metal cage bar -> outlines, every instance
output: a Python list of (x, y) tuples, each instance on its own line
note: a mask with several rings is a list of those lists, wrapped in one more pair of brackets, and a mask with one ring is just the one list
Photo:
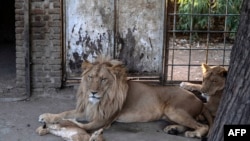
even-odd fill
[[(228, 67), (229, 63), (230, 55), (232, 44), (228, 38), (228, 34), (233, 34), (236, 32), (228, 30), (228, 18), (234, 16), (239, 17), (240, 14), (236, 13), (230, 13), (228, 10), (229, 4), (229, 0), (226, 0), (225, 11), (220, 13), (213, 13), (211, 4), (209, 7), (207, 13), (199, 13), (195, 12), (194, 4), (198, 1), (194, 0), (190, 1), (190, 8), (189, 12), (184, 13), (178, 11), (180, 4), (178, 0), (168, 0), (167, 15), (168, 24), (167, 27), (167, 37), (168, 42), (166, 47), (166, 51), (168, 55), (166, 64), (166, 84), (174, 84), (183, 81), (202, 81), (202, 75), (200, 67), (201, 63), (206, 63), (209, 65), (219, 65), (223, 66)], [(207, 17), (206, 29), (201, 29), (193, 28), (197, 25), (196, 22), (198, 21), (194, 21), (194, 17), (199, 17), (197, 16)], [(179, 22), (180, 16), (185, 16), (190, 18), (190, 23), (189, 29), (183, 29), (177, 28)], [(220, 21), (224, 21), (223, 25), (219, 23)], [(194, 39), (197, 35), (202, 37)], [(218, 36), (218, 42), (216, 37)]]

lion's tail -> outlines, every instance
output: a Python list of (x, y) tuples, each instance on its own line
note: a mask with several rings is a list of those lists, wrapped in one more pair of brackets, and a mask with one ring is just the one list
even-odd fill
[(209, 127), (209, 131), (207, 135), (208, 136), (211, 132), (211, 131), (213, 124), (213, 118), (210, 112), (205, 105), (204, 107), (203, 105), (202, 114), (206, 119), (208, 121)]

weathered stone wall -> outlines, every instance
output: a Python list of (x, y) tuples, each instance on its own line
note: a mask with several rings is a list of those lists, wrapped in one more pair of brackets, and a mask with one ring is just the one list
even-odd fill
[[(30, 0), (30, 9), (29, 13), (30, 25), (30, 35), (31, 57), (31, 86), (32, 92), (43, 92), (48, 90), (57, 88), (61, 87), (62, 81), (62, 24), (61, 7), (60, 0)], [(17, 87), (20, 92), (25, 92), (25, 61), (24, 32), (24, 0), (15, 0), (16, 26), (16, 81)]]

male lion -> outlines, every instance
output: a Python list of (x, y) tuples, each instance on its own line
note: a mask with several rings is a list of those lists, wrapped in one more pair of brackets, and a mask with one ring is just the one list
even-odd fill
[[(212, 118), (208, 111), (200, 100), (190, 92), (181, 88), (173, 86), (163, 87), (165, 86), (153, 86), (137, 82), (127, 80), (126, 70), (120, 61), (110, 59), (109, 57), (100, 56), (94, 63), (84, 62), (82, 66), (83, 69), (82, 78), (77, 94), (77, 102), (76, 109), (69, 111), (67, 111), (57, 114), (46, 113), (39, 116), (39, 121), (47, 123), (55, 123), (63, 119), (73, 119), (72, 121), (80, 127), (86, 130), (93, 130), (105, 127), (109, 127), (113, 121), (129, 123), (134, 122), (146, 122), (164, 119), (172, 122), (175, 124), (165, 127), (164, 131), (168, 133), (180, 133), (186, 131), (184, 136), (189, 137), (197, 137), (199, 138), (207, 134), (209, 128), (208, 125), (202, 124), (193, 119), (202, 113), (208, 119), (210, 124), (212, 124)], [(75, 119), (81, 118), (89, 122), (87, 123), (78, 123)], [(189, 128), (193, 129), (193, 131), (187, 131), (185, 130)]]
[(207, 99), (207, 103), (205, 103), (205, 104), (210, 112), (211, 112), (212, 116), (215, 117), (221, 98), (225, 85), (226, 78), (227, 74), (227, 70), (223, 67), (219, 66), (213, 66), (211, 67), (205, 64), (202, 64), (201, 67), (202, 67), (203, 77), (202, 85), (199, 84), (195, 84), (187, 82), (183, 82), (179, 85), (183, 88), (192, 91), (196, 90), (201, 92)]
[(78, 127), (74, 124), (71, 122), (67, 120), (62, 120), (58, 123), (44, 123), (44, 125), (37, 128), (36, 132), (40, 135), (42, 136), (43, 135), (50, 133), (63, 138), (64, 140), (69, 141), (104, 141), (103, 135), (102, 134), (103, 130), (102, 128), (96, 131), (91, 135), (88, 133), (83, 129)]

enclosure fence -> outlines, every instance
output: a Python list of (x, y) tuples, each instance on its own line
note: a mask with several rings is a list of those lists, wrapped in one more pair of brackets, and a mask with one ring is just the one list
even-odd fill
[(167, 42), (166, 47), (165, 80), (167, 84), (176, 83), (183, 81), (202, 81), (202, 76), (201, 63), (205, 63), (209, 65), (220, 65), (227, 68), (230, 60), (230, 54), (237, 29), (239, 21), (239, 13), (242, 0), (237, 1), (229, 0), (168, 0), (167, 5), (167, 21), (167, 33), (166, 38)]

